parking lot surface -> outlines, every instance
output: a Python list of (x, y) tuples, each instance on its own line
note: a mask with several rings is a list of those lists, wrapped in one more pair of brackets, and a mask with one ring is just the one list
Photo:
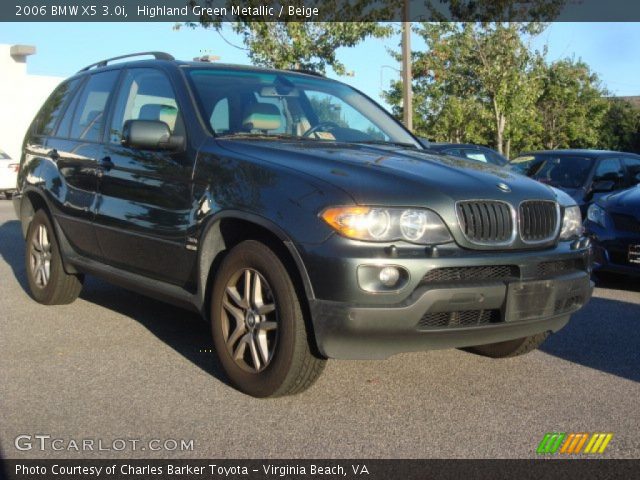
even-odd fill
[[(536, 456), (535, 449), (546, 432), (612, 432), (614, 436), (603, 457), (640, 458), (640, 281), (625, 279), (604, 283), (595, 290), (594, 298), (562, 331), (552, 336), (540, 350), (514, 359), (492, 360), (456, 350), (433, 351), (399, 355), (384, 361), (330, 361), (318, 384), (299, 396), (260, 401), (239, 393), (226, 383), (213, 355), (208, 326), (193, 314), (88, 277), (80, 299), (68, 306), (45, 307), (34, 302), (27, 293), (24, 263), (24, 243), (10, 201), (1, 200), (0, 207), (0, 447), (3, 458), (151, 458), (174, 457), (233, 458), (511, 458)], [(15, 439), (20, 435), (51, 435), (60, 451), (33, 440), (30, 449), (16, 450)], [(75, 451), (72, 441), (101, 440), (103, 450)], [(137, 448), (119, 451), (118, 439), (138, 439)], [(193, 448), (181, 450), (165, 440), (193, 440)], [(165, 449), (150, 451), (148, 440), (160, 440)]]

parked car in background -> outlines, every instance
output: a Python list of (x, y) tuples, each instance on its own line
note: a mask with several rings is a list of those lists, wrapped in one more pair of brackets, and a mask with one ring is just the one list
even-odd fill
[(640, 275), (640, 185), (632, 188), (604, 196), (600, 198), (589, 206), (585, 227), (593, 242), (594, 270), (632, 275)]
[(12, 194), (16, 191), (17, 177), (19, 166), (18, 161), (12, 160), (10, 156), (6, 154), (3, 150), (0, 150), (0, 194), (4, 194), (7, 199), (11, 198)]
[(436, 152), (468, 159), (500, 166), (504, 166), (508, 163), (508, 159), (497, 152), (487, 147), (473, 144), (461, 144), (430, 142), (422, 137), (420, 140), (424, 148)]
[(640, 183), (640, 156), (635, 154), (612, 151), (578, 149), (568, 150), (539, 151), (524, 153), (509, 162), (512, 170), (554, 187), (561, 189), (570, 195), (579, 205), (584, 216), (590, 203), (612, 192), (628, 188)]

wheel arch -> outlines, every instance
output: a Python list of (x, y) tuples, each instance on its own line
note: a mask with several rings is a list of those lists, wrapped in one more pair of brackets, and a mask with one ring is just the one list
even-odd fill
[(207, 223), (203, 230), (198, 243), (198, 276), (197, 280), (200, 308), (205, 318), (209, 317), (208, 308), (212, 284), (215, 274), (228, 251), (243, 240), (251, 239), (261, 241), (274, 250), (289, 272), (308, 314), (309, 310), (308, 300), (314, 298), (312, 286), (307, 272), (299, 253), (292, 240), (283, 229), (271, 221), (261, 216), (241, 211), (233, 211), (229, 210), (214, 215)]

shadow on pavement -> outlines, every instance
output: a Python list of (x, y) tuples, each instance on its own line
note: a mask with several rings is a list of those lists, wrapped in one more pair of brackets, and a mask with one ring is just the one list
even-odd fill
[(14, 275), (25, 292), (28, 292), (28, 283), (26, 278), (26, 274), (24, 258), (24, 254), (25, 242), (22, 236), (20, 222), (17, 220), (12, 220), (0, 225), (0, 256), (12, 269)]
[(566, 327), (548, 339), (540, 349), (545, 352), (565, 360), (635, 381), (640, 383), (640, 305), (626, 302), (594, 297), (583, 310), (574, 315)]
[[(131, 318), (140, 323), (158, 338), (200, 368), (226, 384), (229, 383), (215, 357), (209, 326), (198, 314), (149, 298), (110, 284), (94, 277), (87, 277), (80, 298)], [(0, 257), (11, 267), (16, 278), (24, 290), (28, 292), (23, 256), (25, 251), (19, 221), (8, 221), (0, 226)]]
[(617, 274), (613, 274), (606, 272), (595, 273), (594, 278), (597, 287), (615, 290), (620, 290), (640, 292), (640, 278)]

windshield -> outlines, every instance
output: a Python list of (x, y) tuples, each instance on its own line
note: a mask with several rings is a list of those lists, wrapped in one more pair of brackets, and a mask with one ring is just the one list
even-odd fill
[(268, 138), (292, 138), (325, 141), (360, 143), (398, 144), (419, 148), (419, 143), (386, 112), (366, 97), (346, 85), (319, 77), (279, 72), (264, 72), (247, 70), (191, 69), (189, 75), (196, 94), (199, 107), (212, 132), (218, 137), (233, 136)]
[(546, 184), (557, 187), (570, 188), (581, 188), (586, 182), (593, 162), (593, 158), (575, 156), (555, 155), (543, 154), (545, 155), (531, 155), (519, 157), (515, 159), (510, 163), (511, 169)]

